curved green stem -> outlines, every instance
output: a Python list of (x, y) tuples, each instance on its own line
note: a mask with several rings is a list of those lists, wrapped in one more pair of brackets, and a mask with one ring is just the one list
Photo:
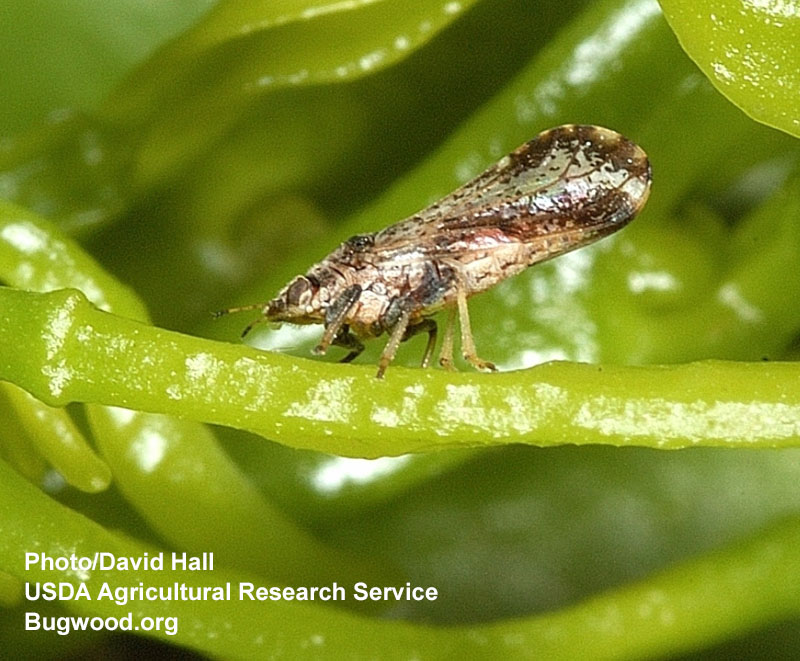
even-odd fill
[(97, 492), (105, 490), (111, 481), (111, 473), (107, 464), (97, 456), (66, 410), (49, 407), (26, 392), (8, 383), (0, 383), (0, 402), (7, 403), (13, 410), (33, 445), (63, 476), (68, 483), (86, 492)]
[(253, 431), (292, 446), (351, 456), (374, 457), (441, 448), (525, 443), (544, 446), (593, 443), (668, 448), (699, 446), (788, 447), (800, 442), (800, 367), (792, 363), (740, 363), (709, 361), (674, 366), (618, 367), (556, 362), (521, 371), (494, 375), (394, 368), (380, 381), (374, 378), (374, 368), (314, 362), (178, 334), (112, 315), (94, 308), (79, 291), (65, 290), (42, 294), (2, 288), (0, 303), (5, 319), (0, 331), (0, 377), (20, 385), (51, 405), (91, 402), (161, 413)]

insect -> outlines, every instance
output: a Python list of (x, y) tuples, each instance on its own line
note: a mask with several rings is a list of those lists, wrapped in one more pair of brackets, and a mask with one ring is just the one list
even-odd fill
[(362, 340), (389, 334), (379, 362), (377, 377), (382, 378), (400, 343), (419, 333), (429, 334), (421, 365), (428, 367), (437, 339), (437, 322), (430, 316), (443, 309), (449, 310), (439, 361), (444, 368), (453, 369), (454, 319), (459, 315), (462, 355), (472, 366), (484, 370), (495, 370), (494, 364), (478, 357), (471, 332), (467, 302), (469, 297), (488, 289), (532, 265), (586, 245), (621, 229), (638, 213), (648, 198), (652, 171), (644, 150), (614, 131), (592, 125), (564, 125), (543, 132), (452, 193), (414, 215), (377, 232), (354, 235), (302, 275), (293, 279), (271, 301), (219, 311), (215, 316), (259, 308), (263, 314), (244, 329), (242, 337), (261, 321), (284, 321), (299, 324), (324, 324), (324, 332), (313, 353), (323, 355), (332, 344), (350, 351), (340, 362), (350, 362), (363, 351)]

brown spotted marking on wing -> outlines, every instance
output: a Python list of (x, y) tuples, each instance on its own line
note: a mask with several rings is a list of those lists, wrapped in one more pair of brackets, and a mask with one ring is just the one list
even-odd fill
[(424, 211), (375, 234), (375, 247), (390, 259), (400, 251), (420, 251), (429, 256), (461, 253), (466, 249), (487, 249), (507, 242), (528, 243), (544, 236), (554, 238), (562, 233), (562, 240), (549, 242), (557, 249), (545, 256), (551, 257), (562, 253), (567, 245), (575, 247), (615, 231), (629, 222), (644, 204), (649, 193), (651, 176), (649, 161), (642, 149), (616, 132), (595, 126), (565, 125), (542, 133), (507, 156), (483, 173)]

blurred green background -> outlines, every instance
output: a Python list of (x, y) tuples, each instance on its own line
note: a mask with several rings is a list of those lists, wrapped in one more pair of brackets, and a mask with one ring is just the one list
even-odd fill
[[(620, 131), (648, 151), (654, 171), (653, 196), (639, 219), (615, 238), (532, 270), (475, 299), (470, 306), (478, 352), (507, 371), (555, 359), (633, 365), (717, 358), (747, 361), (794, 359), (800, 327), (800, 155), (798, 141), (800, 10), (739, 12), (734, 4), (663, 2), (674, 28), (697, 63), (688, 58), (654, 0), (535, 2), (524, 0), (313, 2), (306, 0), (158, 3), (6, 0), (1, 7), (0, 197), (51, 223), (52, 237), (76, 241), (57, 255), (87, 252), (99, 263), (63, 268), (112, 275), (105, 287), (113, 310), (143, 319), (137, 296), (157, 326), (234, 342), (248, 318), (208, 319), (213, 309), (264, 300), (354, 232), (378, 230), (434, 201), (540, 131), (562, 123), (595, 123)], [(0, 452), (5, 459), (0, 532), (10, 533), (0, 555), (3, 644), (37, 658), (169, 652), (173, 645), (213, 656), (299, 658), (444, 656), (474, 652), (469, 626), (498, 621), (526, 642), (517, 646), (487, 629), (483, 657), (539, 657), (542, 649), (566, 659), (610, 657), (794, 658), (783, 651), (800, 647), (796, 616), (800, 599), (752, 601), (744, 613), (721, 615), (708, 606), (733, 600), (730, 583), (698, 572), (692, 559), (720, 551), (723, 569), (743, 560), (737, 549), (774, 535), (775, 525), (799, 514), (800, 453), (792, 449), (698, 449), (671, 453), (645, 448), (566, 447), (444, 451), (371, 461), (293, 450), (243, 432), (96, 407), (70, 406), (48, 430), (34, 421), (52, 414), (3, 383)], [(272, 604), (265, 643), (230, 633), (254, 615), (233, 605), (221, 616), (208, 604), (183, 606), (195, 628), (159, 642), (97, 633), (64, 637), (22, 631), (19, 555), (32, 545), (65, 549), (68, 530), (91, 546), (136, 540), (162, 548), (216, 551), (225, 569), (287, 584), (353, 579), (438, 586), (440, 599), (344, 616), (328, 604), (297, 611)], [(690, 614), (692, 626), (636, 625), (636, 617), (621, 617), (618, 632), (598, 624), (625, 585), (642, 586), (670, 566), (710, 585), (703, 595), (678, 593), (671, 607)], [(260, 327), (248, 342), (306, 358), (320, 329)], [(0, 266), (3, 283), (24, 288), (56, 288), (24, 269), (25, 256), (5, 250)], [(535, 627), (542, 613), (561, 613), (572, 635), (557, 645)], [(753, 35), (750, 58), (722, 42), (740, 28)], [(418, 365), (423, 338), (401, 347), (397, 364)], [(593, 596), (604, 600), (583, 620), (569, 610)], [(442, 627), (391, 628), (379, 616)], [(358, 361), (373, 365), (383, 342), (377, 341)], [(8, 224), (22, 213), (4, 206), (0, 214)], [(768, 591), (787, 579), (770, 575), (762, 585)], [(327, 641), (318, 648), (301, 645), (316, 635)], [(288, 628), (287, 639), (270, 636), (271, 627)], [(335, 640), (339, 628), (361, 641)], [(53, 527), (19, 524), (37, 517)], [(798, 564), (785, 540), (788, 567)]]

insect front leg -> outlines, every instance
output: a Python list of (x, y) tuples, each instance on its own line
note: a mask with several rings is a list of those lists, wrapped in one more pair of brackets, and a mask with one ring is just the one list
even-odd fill
[(492, 363), (482, 359), (477, 356), (470, 325), (466, 294), (463, 289), (459, 288), (457, 295), (457, 302), (461, 332), (461, 346), (462, 354), (466, 360), (476, 368), (483, 370), (496, 371), (496, 366)]
[(336, 337), (344, 324), (347, 315), (358, 301), (362, 290), (361, 286), (356, 284), (345, 289), (331, 304), (325, 311), (325, 330), (319, 344), (314, 348), (313, 352), (318, 355), (324, 354)]

